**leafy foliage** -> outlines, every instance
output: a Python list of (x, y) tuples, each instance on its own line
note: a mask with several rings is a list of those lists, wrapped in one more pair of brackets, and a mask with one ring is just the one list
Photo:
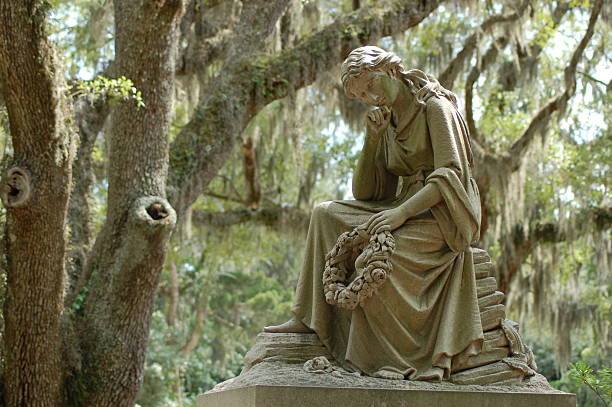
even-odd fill
[(135, 86), (131, 80), (123, 76), (116, 78), (107, 78), (101, 75), (97, 75), (93, 80), (89, 81), (81, 80), (76, 87), (77, 89), (73, 96), (90, 95), (96, 97), (102, 97), (108, 100), (111, 104), (119, 100), (131, 100), (135, 101), (138, 107), (145, 107), (141, 92)]
[(612, 404), (612, 367), (607, 367), (601, 368), (598, 372), (594, 373), (592, 368), (584, 362), (578, 362), (571, 366), (570, 374), (572, 378), (591, 389), (607, 407)]

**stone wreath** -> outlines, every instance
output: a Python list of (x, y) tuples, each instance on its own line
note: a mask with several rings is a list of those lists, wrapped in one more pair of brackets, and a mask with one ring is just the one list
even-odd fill
[[(326, 261), (322, 279), (323, 283), (326, 303), (347, 309), (352, 310), (372, 296), (387, 279), (392, 271), (392, 265), (389, 259), (395, 248), (395, 241), (390, 231), (385, 231), (371, 235), (363, 228), (359, 227), (351, 231), (341, 234), (332, 250), (326, 256)], [(354, 272), (349, 263), (355, 257)]]

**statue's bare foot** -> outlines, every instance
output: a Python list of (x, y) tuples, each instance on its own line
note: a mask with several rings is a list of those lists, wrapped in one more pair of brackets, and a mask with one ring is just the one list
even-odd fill
[(373, 377), (391, 380), (403, 380), (405, 376), (400, 373), (393, 371), (382, 369), (373, 374)]
[(270, 326), (264, 327), (264, 332), (275, 333), (311, 333), (313, 332), (310, 328), (294, 317), (288, 321), (282, 324), (274, 326)]

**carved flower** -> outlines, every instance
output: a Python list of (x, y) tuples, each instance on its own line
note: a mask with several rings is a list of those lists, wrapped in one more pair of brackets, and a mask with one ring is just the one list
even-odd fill
[(364, 282), (363, 278), (358, 278), (354, 280), (350, 285), (351, 290), (355, 291), (359, 291), (362, 287), (364, 283)]
[(371, 274), (373, 281), (378, 282), (376, 281), (380, 281), (386, 279), (386, 274), (384, 270), (382, 269), (374, 269)]

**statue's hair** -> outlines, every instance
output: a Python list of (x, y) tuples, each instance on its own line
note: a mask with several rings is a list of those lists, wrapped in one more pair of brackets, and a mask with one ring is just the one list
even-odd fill
[(352, 51), (342, 64), (341, 71), (341, 79), (347, 96), (351, 97), (355, 97), (351, 90), (351, 82), (356, 78), (366, 71), (375, 72), (381, 72), (398, 79), (404, 82), (415, 96), (416, 103), (424, 105), (429, 98), (433, 96), (444, 97), (452, 102), (457, 108), (457, 98), (454, 93), (446, 89), (440, 84), (436, 78), (417, 69), (407, 70), (404, 67), (400, 58), (395, 54), (384, 50), (375, 46), (363, 46)]

